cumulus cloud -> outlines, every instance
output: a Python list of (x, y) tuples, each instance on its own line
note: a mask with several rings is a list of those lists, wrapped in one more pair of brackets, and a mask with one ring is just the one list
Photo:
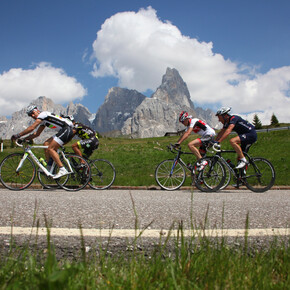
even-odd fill
[(74, 78), (67, 75), (62, 69), (53, 67), (48, 63), (40, 63), (30, 69), (14, 68), (0, 74), (0, 115), (8, 116), (12, 113), (25, 107), (33, 100), (41, 96), (45, 96), (51, 99), (56, 103), (65, 103), (76, 99), (80, 99), (87, 93), (85, 88)]
[(290, 75), (290, 67), (274, 69), (263, 75), (257, 73), (253, 67), (245, 70), (245, 66), (224, 58), (221, 54), (214, 53), (213, 42), (201, 42), (196, 39), (182, 35), (178, 28), (168, 21), (163, 21), (158, 18), (157, 13), (151, 6), (146, 9), (141, 9), (137, 12), (126, 12), (118, 13), (107, 19), (97, 33), (97, 37), (93, 44), (93, 57), (96, 61), (92, 73), (96, 78), (107, 76), (112, 76), (118, 78), (119, 86), (138, 90), (144, 92), (149, 89), (154, 90), (160, 85), (162, 76), (165, 72), (167, 67), (176, 68), (188, 86), (193, 101), (208, 107), (215, 107), (224, 105), (232, 107), (235, 113), (262, 112), (258, 114), (262, 121), (269, 121), (273, 111), (280, 121), (289, 121), (287, 109), (289, 105)]

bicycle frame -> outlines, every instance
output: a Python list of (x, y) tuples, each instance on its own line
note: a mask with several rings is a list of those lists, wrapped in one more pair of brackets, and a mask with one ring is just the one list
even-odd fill
[(180, 150), (175, 149), (175, 151), (173, 151), (173, 147), (172, 146), (168, 146), (169, 150), (174, 154), (178, 153), (176, 154), (178, 155), (174, 158), (174, 162), (170, 173), (172, 175), (174, 169), (177, 163), (178, 162), (182, 164), (186, 169), (190, 170), (186, 164), (181, 158), (180, 155), (184, 154), (188, 154), (189, 155), (194, 154), (190, 152), (184, 152), (179, 149)]
[[(17, 173), (21, 168), (24, 162), (28, 156), (29, 155), (37, 165), (39, 167), (40, 167), (47, 176), (51, 177), (53, 176), (46, 168), (46, 167), (41, 164), (41, 163), (32, 151), (31, 148), (41, 148), (45, 149), (49, 147), (47, 146), (35, 145), (37, 146), (29, 146), (25, 147), (24, 151), (25, 151), (23, 156), (16, 170)], [(18, 142), (17, 145), (19, 146)]]
[[(251, 176), (247, 176), (245, 171), (247, 167), (245, 169), (243, 168), (238, 170), (231, 167), (222, 155), (223, 154), (227, 153), (231, 153), (236, 154), (236, 151), (232, 150), (220, 150), (218, 151), (214, 149), (215, 153), (216, 154), (212, 157), (220, 159), (227, 167), (230, 171), (232, 175), (236, 178), (237, 182), (237, 188), (239, 188), (239, 186), (242, 182), (242, 180), (252, 177), (252, 174)], [(258, 169), (254, 162), (252, 162), (252, 158), (248, 153), (243, 151), (243, 153), (250, 163), (254, 166), (257, 171), (259, 171), (259, 167)]]
[[(43, 149), (47, 149), (48, 147), (49, 146), (39, 145), (28, 146), (24, 148), (24, 154), (16, 170), (17, 173), (21, 168), (22, 167), (24, 162), (28, 156), (29, 155), (37, 165), (38, 167), (42, 169), (45, 174), (49, 177), (53, 177), (54, 175), (50, 172), (47, 169), (38, 159), (33, 152), (32, 149), (39, 149), (39, 148)], [(73, 172), (71, 165), (69, 161), (66, 157), (63, 151), (64, 150), (58, 149), (57, 152), (60, 153), (68, 166), (69, 170), (69, 174)], [(21, 147), (23, 147), (24, 146), (16, 142), (17, 145)], [(53, 161), (52, 168), (54, 168), (55, 164)]]

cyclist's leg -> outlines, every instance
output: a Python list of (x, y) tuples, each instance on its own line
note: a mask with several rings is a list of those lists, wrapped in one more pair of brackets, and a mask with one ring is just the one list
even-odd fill
[(236, 136), (236, 137), (230, 139), (230, 143), (232, 147), (236, 152), (238, 156), (239, 161), (240, 160), (244, 158), (245, 158), (245, 157), (242, 150), (241, 145), (241, 140), (240, 136)]
[(82, 149), (81, 141), (78, 141), (72, 145), (72, 148), (76, 155), (82, 156), (81, 147)]
[(197, 161), (201, 159), (202, 157), (200, 153), (198, 148), (196, 147), (200, 147), (202, 144), (201, 139), (199, 138), (196, 139), (188, 143), (188, 147), (191, 152), (196, 156), (197, 160)]

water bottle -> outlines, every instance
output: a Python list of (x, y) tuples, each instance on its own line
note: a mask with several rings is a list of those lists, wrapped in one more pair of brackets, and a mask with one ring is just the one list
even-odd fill
[(39, 157), (39, 161), (43, 164), (41, 165), (47, 166), (47, 164), (45, 160), (43, 160), (45, 159), (41, 157), (40, 159)]
[(228, 163), (231, 168), (235, 168), (235, 165), (230, 161), (232, 160), (228, 159), (225, 161)]

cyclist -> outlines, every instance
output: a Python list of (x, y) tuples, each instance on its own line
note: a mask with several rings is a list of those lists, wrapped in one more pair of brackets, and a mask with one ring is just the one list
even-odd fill
[(33, 124), (21, 132), (12, 136), (10, 140), (15, 140), (32, 132), (37, 128), (35, 132), (26, 137), (25, 140), (31, 140), (39, 136), (43, 131), (47, 127), (59, 130), (58, 133), (44, 142), (44, 145), (49, 147), (45, 150), (46, 160), (49, 162), (50, 157), (55, 161), (59, 168), (59, 172), (52, 178), (56, 179), (68, 174), (68, 172), (61, 161), (56, 149), (62, 146), (72, 138), (73, 134), (73, 123), (69, 120), (61, 117), (53, 113), (46, 111), (41, 112), (37, 107), (32, 105), (28, 107), (26, 113), (36, 121)]
[(85, 156), (85, 158), (90, 158), (89, 157), (93, 152), (94, 150), (98, 148), (99, 144), (98, 136), (96, 132), (94, 130), (87, 126), (79, 122), (75, 122), (74, 117), (72, 116), (67, 116), (73, 123), (73, 134), (78, 136), (81, 140), (73, 144), (72, 147), (73, 150), (77, 155), (82, 156), (81, 148), (82, 149)]
[(198, 170), (202, 170), (208, 163), (206, 160), (200, 162), (202, 157), (205, 153), (207, 145), (214, 140), (215, 132), (213, 128), (212, 128), (203, 121), (197, 118), (194, 118), (184, 111), (182, 111), (179, 117), (179, 121), (185, 126), (187, 127), (185, 132), (180, 138), (175, 145), (177, 147), (186, 139), (189, 137), (192, 132), (199, 134), (201, 137), (194, 140), (188, 143), (189, 150), (196, 156), (198, 163), (197, 161)]
[(236, 152), (238, 156), (238, 163), (235, 169), (241, 169), (247, 165), (247, 161), (243, 153), (243, 151), (247, 152), (252, 144), (257, 141), (257, 134), (254, 126), (239, 116), (235, 115), (230, 115), (229, 113), (231, 109), (230, 107), (223, 107), (216, 112), (216, 117), (217, 115), (219, 120), (223, 125), (222, 129), (217, 136), (216, 140), (218, 144), (224, 140), (233, 130), (239, 135), (230, 139), (230, 143), (233, 148)]

